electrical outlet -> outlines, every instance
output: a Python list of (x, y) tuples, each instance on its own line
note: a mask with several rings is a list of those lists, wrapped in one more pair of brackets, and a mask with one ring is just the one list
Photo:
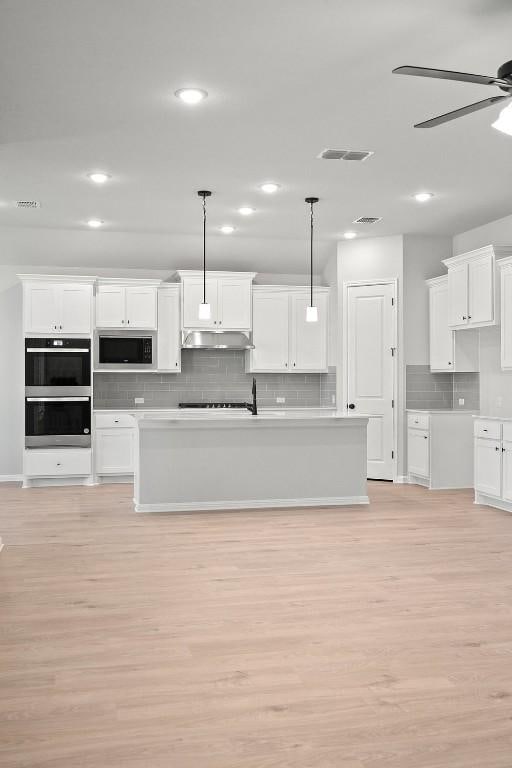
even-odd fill
[(143, 397), (136, 397), (135, 396), (134, 401), (136, 405), (144, 404), (145, 401)]
[(331, 401), (332, 405), (335, 405), (336, 403), (336, 397), (333, 393), (331, 396)]
[(280, 404), (284, 404), (286, 400), (286, 398), (284, 397), (276, 397), (276, 403)]
[(463, 406), (465, 402), (465, 399), (463, 398), (459, 398), (458, 400), (458, 404), (459, 406)]

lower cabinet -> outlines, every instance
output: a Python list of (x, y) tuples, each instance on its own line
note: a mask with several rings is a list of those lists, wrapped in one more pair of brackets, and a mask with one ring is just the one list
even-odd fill
[(25, 449), (24, 456), (24, 475), (28, 478), (56, 478), (86, 476), (91, 474), (91, 449), (85, 448), (40, 448)]
[(474, 449), (475, 471), (475, 502), (512, 511), (512, 421), (502, 422), (498, 420), (486, 419), (476, 419), (474, 427), (475, 445)]
[(119, 412), (113, 413), (99, 413), (95, 415), (94, 447), (95, 467), (95, 473), (100, 476), (107, 475), (132, 475), (134, 471), (135, 418), (131, 415)]
[(473, 487), (473, 444), (472, 435), (473, 431), (472, 416), (470, 412), (448, 410), (444, 411), (411, 411), (407, 415), (407, 473), (409, 482), (426, 486), (431, 489), (468, 488)]
[(415, 429), (408, 429), (408, 449), (407, 453), (408, 459), (408, 470), (410, 475), (415, 475), (427, 479), (429, 475), (430, 462), (429, 457), (429, 432)]

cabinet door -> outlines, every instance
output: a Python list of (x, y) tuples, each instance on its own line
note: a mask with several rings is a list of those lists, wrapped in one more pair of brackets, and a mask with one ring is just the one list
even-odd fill
[(151, 286), (129, 286), (125, 288), (126, 304), (126, 323), (128, 327), (138, 329), (156, 329), (157, 325), (157, 297), (156, 288)]
[(254, 372), (259, 371), (288, 371), (289, 330), (289, 297), (287, 291), (281, 292), (259, 292), (253, 294), (253, 343), (255, 348), (250, 352), (250, 370)]
[(432, 370), (441, 371), (454, 371), (453, 356), (454, 348), (453, 332), (449, 327), (449, 298), (448, 281), (443, 284), (429, 287), (429, 313), (430, 341), (430, 366)]
[(494, 260), (492, 254), (484, 254), (484, 255), (469, 262), (468, 267), (469, 300), (468, 303), (468, 319), (470, 325), (477, 325), (483, 323), (492, 323), (494, 319)]
[(481, 493), (492, 496), (499, 497), (501, 492), (501, 447), (499, 441), (494, 440), (475, 438), (475, 490)]
[(428, 432), (423, 430), (408, 429), (408, 446), (407, 450), (408, 460), (408, 473), (422, 477), (428, 478), (430, 473), (429, 450), (429, 445), (430, 441)]
[(96, 301), (96, 326), (100, 328), (125, 328), (125, 288), (121, 286), (100, 285), (97, 290)]
[(456, 266), (450, 267), (448, 271), (449, 300), (450, 312), (450, 326), (455, 327), (462, 327), (467, 325), (468, 321), (468, 265), (465, 263)]
[(508, 441), (504, 441), (502, 447), (502, 496), (504, 500), (512, 502), (512, 443)]
[(157, 365), (158, 369), (176, 372), (180, 371), (181, 367), (180, 322), (180, 288), (176, 286), (171, 289), (162, 287), (158, 291), (158, 310)]
[(60, 319), (60, 311), (57, 291), (55, 285), (43, 283), (24, 284), (24, 331), (27, 333), (46, 333), (51, 334), (59, 331)]
[(291, 305), (290, 352), (290, 371), (327, 371), (327, 317), (328, 305), (326, 293), (314, 295), (313, 300), (318, 309), (318, 322), (306, 322), (306, 309), (310, 302), (310, 293), (305, 291), (304, 293), (293, 293), (290, 298)]
[(206, 301), (211, 305), (211, 316), (210, 320), (199, 319), (198, 314), (199, 310), (199, 306), (203, 301), (203, 282), (202, 278), (186, 278), (183, 282), (182, 288), (183, 294), (182, 304), (183, 306), (183, 328), (200, 328), (204, 329), (217, 327), (217, 278), (207, 278), (206, 283)]
[(60, 299), (60, 332), (76, 334), (81, 333), (86, 335), (91, 333), (92, 291), (92, 286), (88, 285), (73, 284), (58, 286), (58, 291)]
[(95, 470), (97, 474), (114, 474), (119, 475), (128, 474), (132, 474), (134, 470), (134, 430), (129, 428), (118, 428), (116, 429), (101, 429), (96, 431), (95, 436)]
[(222, 329), (237, 330), (249, 330), (251, 327), (251, 291), (252, 287), (251, 282), (247, 279), (218, 279), (218, 301), (217, 316), (218, 324)]
[(501, 367), (505, 369), (512, 369), (512, 269), (503, 269), (501, 276)]

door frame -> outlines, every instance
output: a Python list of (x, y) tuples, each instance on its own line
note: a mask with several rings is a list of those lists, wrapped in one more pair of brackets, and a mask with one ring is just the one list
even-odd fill
[(392, 324), (392, 331), (394, 352), (393, 359), (393, 380), (392, 384), (394, 405), (393, 412), (393, 442), (392, 449), (393, 453), (392, 468), (393, 482), (399, 482), (398, 469), (398, 440), (399, 428), (398, 415), (400, 408), (398, 381), (400, 351), (399, 346), (398, 321), (398, 279), (394, 278), (384, 279), (343, 281), (343, 323), (342, 342), (343, 346), (342, 355), (343, 370), (342, 381), (342, 410), (347, 412), (348, 394), (349, 364), (348, 355), (348, 294), (350, 288), (355, 287), (386, 285), (391, 285), (393, 289), (394, 309)]

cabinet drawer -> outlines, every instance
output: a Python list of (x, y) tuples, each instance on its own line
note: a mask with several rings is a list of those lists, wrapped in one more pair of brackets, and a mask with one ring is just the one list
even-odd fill
[(24, 460), (24, 474), (31, 477), (51, 477), (66, 476), (89, 475), (91, 471), (91, 449), (70, 448), (68, 449), (29, 449), (25, 451)]
[(95, 413), (95, 425), (96, 429), (102, 429), (127, 428), (131, 428), (135, 426), (135, 418), (131, 414), (115, 412), (111, 413)]
[(498, 440), (501, 438), (501, 422), (492, 420), (478, 419), (474, 423), (474, 433), (475, 437), (488, 438)]
[(429, 414), (423, 413), (413, 413), (408, 413), (408, 419), (407, 424), (409, 428), (414, 429), (418, 429), (429, 430)]

